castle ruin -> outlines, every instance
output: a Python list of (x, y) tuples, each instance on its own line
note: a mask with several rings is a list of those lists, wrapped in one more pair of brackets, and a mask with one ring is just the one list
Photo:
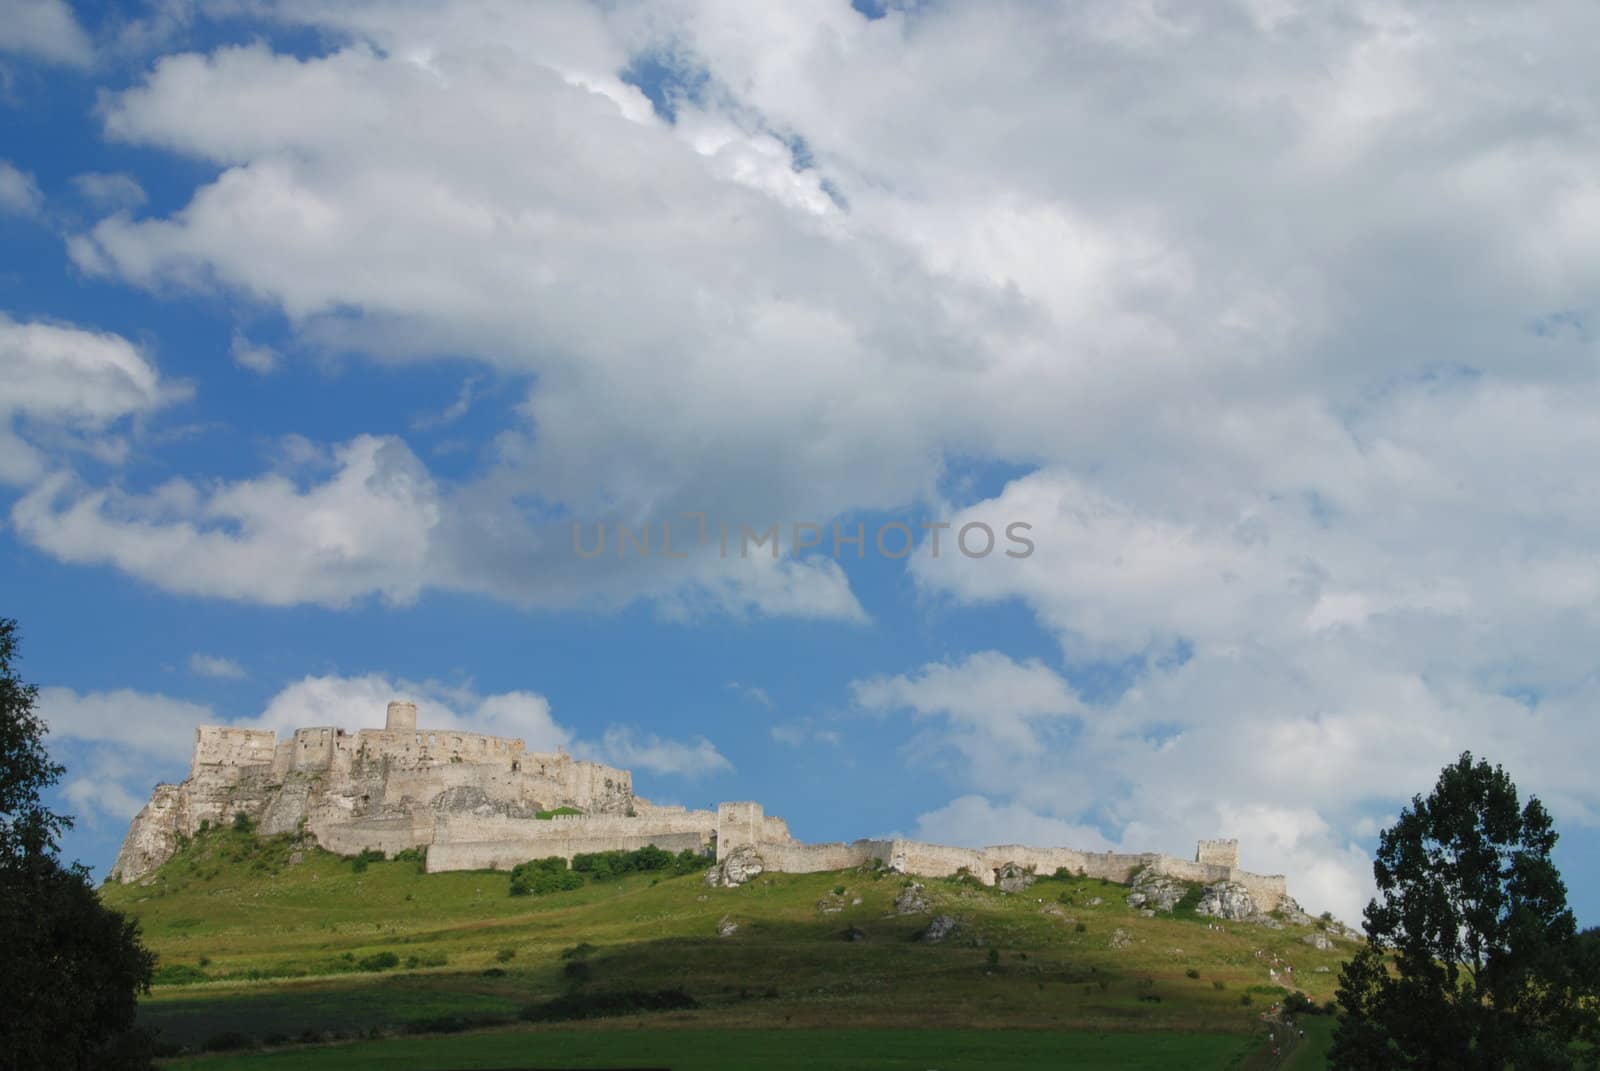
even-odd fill
[(271, 731), (212, 726), (198, 727), (189, 777), (179, 785), (161, 784), (131, 824), (111, 873), (118, 881), (137, 881), (158, 867), (205, 824), (220, 825), (243, 813), (266, 835), (302, 831), (327, 850), (342, 854), (424, 848), (428, 872), (509, 868), (531, 859), (651, 845), (675, 852), (688, 848), (721, 862), (740, 850), (757, 854), (765, 871), (801, 873), (842, 869), (881, 861), (897, 872), (942, 878), (965, 870), (988, 885), (1007, 863), (1047, 875), (1059, 869), (1125, 883), (1142, 870), (1202, 883), (1233, 882), (1243, 886), (1262, 910), (1271, 911), (1288, 898), (1284, 876), (1255, 874), (1239, 869), (1237, 840), (1201, 840), (1192, 861), (1158, 853), (1105, 853), (1007, 844), (971, 850), (897, 838), (814, 844), (795, 840), (784, 821), (754, 802), (723, 802), (714, 811), (655, 805), (634, 794), (630, 772), (556, 753), (529, 752), (520, 740), (457, 731), (418, 729), (414, 703), (390, 702), (384, 729), (348, 731), (333, 727), (299, 728), (282, 741)]

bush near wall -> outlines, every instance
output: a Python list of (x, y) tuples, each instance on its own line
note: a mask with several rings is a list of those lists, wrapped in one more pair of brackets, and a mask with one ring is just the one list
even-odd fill
[(570, 870), (566, 859), (559, 856), (551, 856), (517, 865), (511, 872), (510, 896), (542, 895), (579, 888), (585, 883), (583, 875)]

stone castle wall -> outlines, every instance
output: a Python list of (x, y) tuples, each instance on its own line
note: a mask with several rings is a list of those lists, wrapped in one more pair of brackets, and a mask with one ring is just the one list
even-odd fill
[[(986, 884), (994, 884), (997, 869), (1010, 862), (1046, 875), (1059, 869), (1125, 884), (1146, 867), (1189, 882), (1239, 882), (1266, 911), (1276, 908), (1288, 895), (1282, 875), (1258, 875), (1239, 869), (1237, 840), (1199, 841), (1193, 861), (1158, 853), (1103, 853), (1013, 845), (961, 848), (896, 838), (810, 845), (793, 839), (786, 823), (751, 801), (721, 803), (715, 811), (655, 806), (634, 796), (630, 772), (560, 754), (528, 752), (521, 740), (450, 730), (418, 730), (414, 705), (391, 702), (385, 729), (301, 728), (279, 741), (271, 731), (205, 725), (197, 730), (189, 778), (181, 785), (160, 785), (130, 827), (112, 875), (134, 881), (170, 858), (181, 837), (244, 812), (267, 834), (307, 831), (327, 850), (343, 854), (427, 847), (427, 870), (506, 869), (531, 859), (654, 845), (667, 850), (714, 851), (719, 861), (741, 847), (756, 851), (768, 871), (801, 873), (847, 869), (878, 861), (904, 873), (943, 878), (965, 870)], [(573, 807), (585, 813), (539, 819), (538, 812)]]

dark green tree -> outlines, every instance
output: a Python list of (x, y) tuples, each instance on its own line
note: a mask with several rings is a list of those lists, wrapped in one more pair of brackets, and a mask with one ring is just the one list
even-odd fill
[(1415, 798), (1381, 837), (1373, 869), (1379, 893), (1363, 913), (1367, 944), (1341, 970), (1338, 998), (1342, 1011), (1332, 1054), (1332, 1067), (1354, 1069), (1406, 1068), (1421, 1071), (1539, 1071), (1570, 1068), (1594, 1055), (1582, 1043), (1593, 1036), (1596, 1015), (1594, 958), (1577, 936), (1564, 885), (1550, 855), (1558, 838), (1549, 815), (1536, 797), (1521, 805), (1515, 785), (1504, 770), (1465, 754), (1443, 770), (1431, 795)]
[(139, 942), (136, 924), (101, 904), (84, 867), (62, 865), (57, 855), (59, 833), (70, 826), (70, 818), (49, 811), (40, 794), (60, 779), (64, 769), (51, 761), (44, 747), (45, 725), (34, 710), (38, 689), (23, 683), (13, 668), (18, 645), (16, 622), (0, 617), (0, 1069), (110, 1069), (143, 1069), (151, 1066), (152, 1039), (135, 1025), (137, 995), (148, 991), (154, 960)]

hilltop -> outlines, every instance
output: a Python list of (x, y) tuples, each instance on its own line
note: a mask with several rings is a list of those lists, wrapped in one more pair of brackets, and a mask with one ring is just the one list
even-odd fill
[[(599, 880), (592, 871), (580, 887), (541, 895), (511, 896), (512, 875), (503, 871), (426, 872), (415, 852), (397, 860), (335, 856), (289, 834), (263, 838), (242, 823), (200, 831), (139, 884), (105, 886), (106, 902), (137, 917), (160, 960), (156, 990), (143, 1009), (169, 1045), (189, 1048), (320, 1043), (393, 1034), (479, 1030), (440, 1043), (493, 1048), (504, 1031), (539, 1033), (542, 1051), (558, 1052), (561, 1027), (528, 1023), (647, 1008), (605, 1024), (670, 1028), (684, 1045), (700, 1030), (853, 1028), (909, 1054), (918, 1048), (900, 1034), (1002, 1028), (1059, 1031), (1057, 1047), (1112, 1034), (1165, 1066), (1226, 1067), (1260, 1047), (1264, 1011), (1296, 989), (1318, 1004), (1332, 998), (1338, 963), (1353, 946), (1325, 920), (1220, 922), (1194, 913), (1204, 888), (1186, 886), (1167, 912), (1128, 906), (1129, 887), (1095, 878), (1044, 875), (1014, 893), (967, 878), (917, 879), (872, 865), (822, 873), (763, 873), (736, 887), (709, 887), (703, 862), (669, 855), (660, 869)], [(1130, 1048), (1102, 1066), (1133, 1066)], [(927, 939), (930, 926), (950, 931), (937, 941)], [(718, 1044), (741, 1045), (737, 1031)]]

